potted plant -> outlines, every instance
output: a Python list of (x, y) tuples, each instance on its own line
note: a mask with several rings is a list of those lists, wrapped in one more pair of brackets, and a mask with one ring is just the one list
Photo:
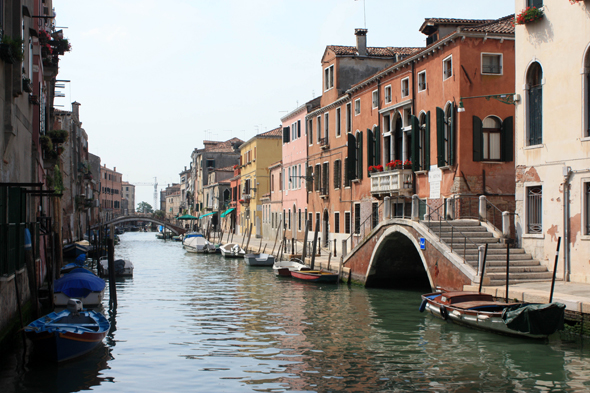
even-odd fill
[(22, 87), (23, 91), (30, 93), (34, 92), (33, 91), (33, 89), (32, 84), (30, 79), (26, 77), (23, 77), (22, 80)]
[(521, 25), (533, 22), (542, 18), (544, 15), (543, 11), (535, 7), (527, 7), (526, 9), (522, 10), (519, 14), (514, 17), (513, 25)]
[(24, 57), (23, 52), (23, 41), (20, 39), (13, 39), (9, 36), (5, 35), (2, 39), (0, 43), (0, 58), (5, 62), (9, 64), (13, 64), (22, 61)]
[(403, 163), (404, 168), (407, 169), (411, 169), (412, 165), (411, 159), (410, 161), (409, 159), (407, 160)]
[(69, 134), (67, 130), (52, 130), (48, 132), (48, 135), (52, 140), (54, 144), (60, 144), (66, 142)]

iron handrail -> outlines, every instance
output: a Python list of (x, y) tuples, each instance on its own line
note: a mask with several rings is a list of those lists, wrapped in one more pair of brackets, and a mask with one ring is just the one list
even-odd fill
[[(350, 239), (351, 249), (355, 248), (354, 247), (353, 240), (355, 235), (359, 236), (360, 239), (364, 239), (365, 237), (366, 232), (365, 230), (365, 226), (368, 221), (373, 219), (373, 212), (371, 212), (371, 214), (360, 224), (358, 229), (359, 229), (357, 234), (356, 229), (355, 227), (351, 228), (351, 234), (346, 240), (346, 245)], [(378, 206), (377, 211), (377, 216), (379, 213), (379, 208), (383, 205), (384, 201), (384, 199)], [(360, 236), (361, 228), (362, 226), (363, 235), (362, 237)], [(360, 242), (360, 240), (357, 242), (357, 246)]]

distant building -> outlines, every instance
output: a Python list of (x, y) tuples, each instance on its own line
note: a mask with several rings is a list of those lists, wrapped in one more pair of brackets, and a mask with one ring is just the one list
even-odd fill
[(112, 169), (106, 167), (105, 163), (101, 168), (100, 179), (101, 177), (101, 189), (100, 202), (102, 210), (102, 216), (104, 221), (107, 221), (116, 217), (122, 214), (121, 205), (121, 200), (122, 174), (116, 171), (116, 166)]
[(124, 209), (124, 213), (129, 214), (135, 213), (135, 187), (134, 185), (129, 183), (129, 182), (124, 181), (123, 183), (122, 181), (122, 198), (126, 198), (128, 205), (125, 212), (125, 207)]

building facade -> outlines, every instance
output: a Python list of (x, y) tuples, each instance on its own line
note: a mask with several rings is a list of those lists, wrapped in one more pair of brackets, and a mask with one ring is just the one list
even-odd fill
[(115, 166), (113, 169), (107, 168), (106, 164), (103, 164), (100, 175), (101, 191), (100, 197), (101, 213), (103, 221), (108, 221), (122, 214), (121, 205), (122, 173), (118, 173)]

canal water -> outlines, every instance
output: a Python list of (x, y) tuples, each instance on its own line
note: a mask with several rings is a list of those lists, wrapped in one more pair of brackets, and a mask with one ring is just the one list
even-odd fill
[(135, 266), (134, 278), (117, 281), (118, 308), (114, 310), (104, 309), (113, 326), (104, 344), (87, 356), (57, 366), (40, 361), (18, 344), (12, 352), (3, 354), (0, 360), (0, 392), (71, 392), (92, 390), (98, 392), (278, 392), (286, 391), (327, 392), (408, 391), (453, 392), (476, 392), (585, 391), (589, 389), (590, 358), (587, 346), (579, 340), (569, 341), (559, 337), (540, 342), (501, 336), (452, 325), (418, 312), (421, 291), (367, 289), (354, 286), (304, 283), (274, 276), (271, 269), (249, 267), (241, 260), (225, 259), (219, 255), (186, 254), (180, 243), (157, 240), (153, 233), (125, 233), (116, 249), (116, 256), (131, 259)]

